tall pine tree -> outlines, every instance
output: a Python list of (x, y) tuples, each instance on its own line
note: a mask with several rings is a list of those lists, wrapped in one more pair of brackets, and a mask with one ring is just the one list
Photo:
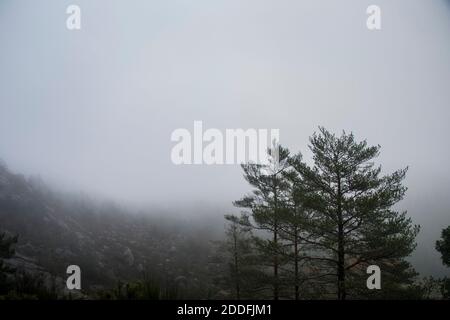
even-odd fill
[(289, 151), (281, 147), (277, 146), (268, 150), (269, 156), (269, 160), (267, 164), (260, 164), (250, 163), (242, 165), (245, 178), (254, 189), (252, 193), (235, 202), (235, 206), (248, 209), (250, 211), (248, 217), (248, 225), (254, 229), (264, 231), (268, 237), (261, 237), (255, 238), (256, 244), (259, 251), (268, 265), (272, 270), (268, 277), (268, 281), (272, 289), (272, 295), (275, 300), (279, 299), (281, 282), (280, 268), (284, 262), (282, 239), (280, 239), (280, 229), (283, 213), (286, 209), (287, 199), (287, 193), (289, 189), (289, 185), (284, 176), (285, 171), (289, 169)]
[(314, 213), (308, 222), (308, 230), (314, 236), (308, 239), (308, 243), (314, 245), (318, 254), (317, 259), (324, 262), (324, 266), (329, 268), (329, 273), (334, 277), (337, 298), (343, 300), (350, 294), (356, 296), (361, 294), (361, 288), (365, 287), (366, 267), (372, 264), (379, 265), (383, 276), (388, 279), (388, 275), (396, 275), (395, 279), (407, 282), (414, 274), (405, 259), (415, 249), (415, 237), (419, 230), (406, 215), (406, 212), (398, 212), (393, 209), (394, 205), (403, 199), (407, 188), (402, 185), (407, 169), (402, 169), (388, 175), (381, 175), (381, 167), (374, 165), (373, 161), (379, 154), (380, 146), (368, 146), (366, 141), (358, 142), (353, 135), (344, 133), (338, 137), (321, 127), (319, 133), (315, 133), (310, 139), (310, 150), (312, 151), (314, 164), (310, 166), (298, 160), (292, 163), (301, 178), (301, 202)]

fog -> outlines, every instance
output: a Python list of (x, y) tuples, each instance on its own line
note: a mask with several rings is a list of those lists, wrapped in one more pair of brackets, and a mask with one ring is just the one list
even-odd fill
[[(336, 1), (237, 0), (103, 1), (37, 1), (1, 0), (0, 8), (0, 156), (12, 170), (26, 174), (36, 174), (60, 189), (86, 192), (133, 204), (171, 208), (180, 208), (207, 203), (220, 209), (209, 214), (220, 216), (233, 208), (231, 202), (250, 190), (238, 165), (174, 165), (169, 157), (172, 148), (171, 133), (178, 128), (193, 130), (193, 121), (202, 120), (205, 128), (280, 128), (280, 141), (294, 152), (302, 151), (308, 159), (307, 138), (321, 125), (333, 131), (353, 131), (357, 137), (382, 146), (379, 162), (386, 173), (406, 166), (410, 168), (406, 183), (409, 188), (406, 199), (400, 204), (422, 227), (414, 260), (419, 272), (438, 274), (449, 273), (441, 265), (434, 244), (442, 228), (450, 224), (449, 112), (450, 92), (450, 6), (448, 1), (378, 0), (382, 15), (382, 30), (370, 32), (366, 26), (366, 9), (373, 1), (358, 0)], [(75, 3), (81, 7), (81, 30), (69, 31), (66, 27), (66, 7)]]

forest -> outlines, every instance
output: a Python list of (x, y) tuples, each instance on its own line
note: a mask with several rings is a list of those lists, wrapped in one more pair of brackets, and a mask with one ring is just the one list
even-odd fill
[[(133, 212), (113, 202), (101, 202), (84, 195), (69, 195), (55, 191), (40, 179), (12, 173), (5, 164), (0, 164), (0, 299), (10, 300), (21, 299), (152, 299), (272, 299), (276, 300), (357, 299), (450, 299), (450, 278), (421, 277), (408, 259), (416, 248), (416, 237), (420, 229), (406, 212), (397, 209), (407, 191), (404, 181), (409, 168), (402, 168), (386, 174), (377, 160), (382, 147), (369, 145), (365, 140), (359, 140), (351, 133), (334, 134), (321, 126), (309, 139), (310, 159), (281, 146), (268, 150), (269, 164), (246, 163), (242, 165), (243, 176), (249, 185), (249, 192), (233, 203), (238, 213), (225, 214), (224, 222), (206, 218), (169, 218), (162, 213)], [(450, 226), (443, 230), (435, 245), (444, 265), (450, 268)], [(66, 267), (75, 264), (81, 267), (82, 290), (68, 290), (66, 286)], [(382, 283), (380, 289), (368, 289), (368, 266), (378, 266)]]

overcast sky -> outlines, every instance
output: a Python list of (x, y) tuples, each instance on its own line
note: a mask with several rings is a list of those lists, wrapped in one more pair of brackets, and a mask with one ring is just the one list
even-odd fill
[[(407, 198), (401, 204), (421, 227), (418, 265), (434, 258), (433, 272), (445, 272), (433, 247), (441, 228), (450, 224), (450, 154), (449, 149), (450, 125), (450, 0), (349, 1), (250, 0), (84, 1), (40, 1), (0, 0), (0, 156), (13, 171), (28, 174), (40, 174), (44, 179), (69, 190), (82, 190), (132, 203), (171, 204), (180, 206), (201, 200), (226, 206), (249, 190), (238, 166), (175, 166), (170, 159), (172, 131), (178, 128), (193, 130), (193, 120), (202, 120), (205, 128), (279, 128), (282, 142), (295, 152), (302, 151), (308, 156), (307, 140), (320, 124), (333, 131), (353, 131), (357, 137), (382, 146), (379, 161), (386, 173), (409, 165)], [(371, 3), (381, 6), (382, 30), (370, 32), (366, 27), (366, 9)], [(75, 3), (81, 7), (81, 31), (69, 31), (66, 27), (66, 7)]]

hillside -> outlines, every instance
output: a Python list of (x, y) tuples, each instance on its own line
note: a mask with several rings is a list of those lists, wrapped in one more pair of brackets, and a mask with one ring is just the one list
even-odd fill
[(161, 282), (175, 284), (179, 287), (188, 287), (190, 296), (194, 297), (203, 296), (205, 288), (200, 284), (207, 275), (206, 267), (210, 246), (192, 220), (191, 224), (177, 221), (154, 214), (131, 212), (112, 203), (101, 203), (82, 195), (58, 194), (51, 190), (39, 179), (12, 173), (3, 163), (0, 167), (0, 230), (19, 236), (15, 257), (7, 263), (34, 273), (41, 272), (56, 278), (62, 287), (67, 276), (65, 272), (68, 265), (74, 264), (79, 265), (82, 271), (82, 285), (84, 292), (113, 287), (119, 282), (141, 279), (144, 275), (156, 278)]

